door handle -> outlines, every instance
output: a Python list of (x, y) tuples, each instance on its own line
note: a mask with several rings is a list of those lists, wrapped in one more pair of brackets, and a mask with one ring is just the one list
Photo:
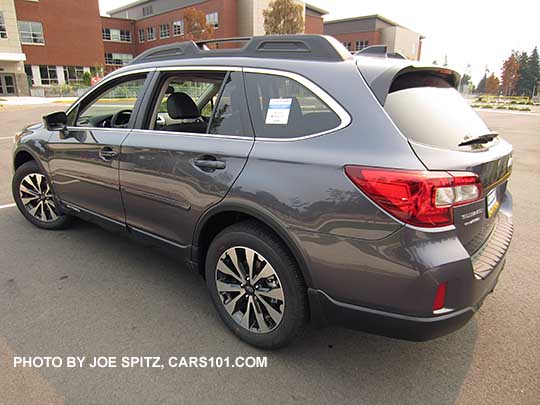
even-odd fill
[(194, 165), (202, 169), (221, 170), (226, 168), (226, 164), (224, 161), (212, 160), (198, 159), (194, 161)]
[(114, 151), (111, 147), (105, 147), (100, 150), (99, 155), (102, 160), (108, 161), (118, 156), (118, 152)]

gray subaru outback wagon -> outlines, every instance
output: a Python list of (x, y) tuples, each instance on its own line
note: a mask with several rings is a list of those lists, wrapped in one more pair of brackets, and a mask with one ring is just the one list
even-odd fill
[(20, 212), (35, 226), (51, 230), (64, 228), (77, 216), (174, 249), (180, 256), (179, 268), (188, 266), (204, 275), (212, 301), (225, 324), (241, 339), (260, 348), (279, 348), (297, 338), (308, 324), (339, 325), (408, 340), (426, 340), (452, 332), (466, 323), (494, 288), (505, 262), (505, 256), (512, 236), (511, 197), (506, 187), (512, 166), (512, 146), (487, 127), (456, 91), (460, 76), (450, 69), (416, 63), (376, 46), (353, 56), (331, 37), (304, 35), (256, 37), (245, 40), (245, 46), (235, 49), (224, 39), (209, 49), (207, 42), (186, 42), (152, 48), (102, 80), (64, 112), (51, 114), (17, 134), (13, 154), (13, 194)]

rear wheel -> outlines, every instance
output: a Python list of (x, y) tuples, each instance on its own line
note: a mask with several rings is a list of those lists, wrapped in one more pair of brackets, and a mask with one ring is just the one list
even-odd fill
[(33, 161), (21, 165), (16, 171), (12, 183), (12, 191), (14, 199), (19, 210), (31, 223), (41, 228), (53, 230), (59, 229), (63, 229), (71, 222), (71, 217), (60, 213), (56, 204), (52, 189), (47, 178), (42, 172), (37, 164)]
[(244, 222), (230, 227), (221, 232), (212, 242), (208, 250), (206, 262), (206, 280), (211, 296), (220, 316), (227, 326), (241, 339), (254, 346), (266, 349), (275, 349), (285, 346), (301, 334), (306, 325), (308, 317), (308, 308), (305, 284), (295, 261), (280, 239), (256, 223)]

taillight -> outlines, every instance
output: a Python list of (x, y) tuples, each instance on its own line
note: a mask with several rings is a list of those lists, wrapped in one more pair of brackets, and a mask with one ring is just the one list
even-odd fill
[(447, 289), (447, 282), (445, 282), (438, 285), (435, 296), (432, 309), (435, 311), (444, 308)]
[(345, 173), (354, 183), (358, 187), (380, 207), (398, 219), (409, 224), (422, 227), (439, 227), (453, 224), (453, 207), (479, 200), (482, 196), (482, 186), (479, 178), (475, 173), (461, 172), (427, 171), (416, 171), (385, 169), (356, 166), (345, 166)]

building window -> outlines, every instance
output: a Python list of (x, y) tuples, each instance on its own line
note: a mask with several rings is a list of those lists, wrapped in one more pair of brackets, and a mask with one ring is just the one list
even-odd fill
[(39, 67), (41, 79), (41, 84), (44, 85), (49, 85), (58, 84), (57, 70), (56, 66), (46, 65), (40, 65)]
[(212, 25), (216, 30), (219, 26), (219, 21), (218, 12), (214, 12), (206, 15), (206, 18), (207, 24)]
[(154, 27), (148, 27), (147, 30), (147, 40), (150, 41), (155, 40), (155, 31)]
[(162, 39), (171, 37), (170, 36), (170, 25), (168, 24), (164, 24), (160, 25), (160, 38)]
[(7, 39), (7, 30), (4, 18), (3, 12), (1, 10), (0, 12), (0, 38), (3, 39)]
[(355, 46), (355, 50), (358, 51), (359, 51), (369, 46), (369, 41), (367, 40), (359, 40), (361, 41), (356, 41)]
[(350, 42), (343, 42), (343, 44), (347, 50), (352, 51), (352, 43)]
[(83, 67), (79, 66), (65, 66), (64, 69), (64, 74), (65, 80), (67, 84), (74, 84), (81, 83), (83, 80), (84, 71)]
[(184, 35), (184, 21), (182, 20), (177, 21), (173, 22), (173, 35), (176, 36)]
[(152, 5), (144, 7), (143, 8), (142, 10), (143, 16), (148, 16), (152, 14), (153, 14), (153, 9)]
[(143, 29), (139, 29), (138, 33), (139, 37), (139, 43), (143, 43), (145, 40), (145, 30)]
[(25, 72), (27, 76), (28, 82), (30, 86), (34, 86), (35, 84), (33, 76), (32, 67), (31, 65), (24, 65)]
[(41, 22), (18, 21), (21, 43), (26, 44), (44, 44), (44, 39), (43, 28)]
[(133, 59), (133, 55), (129, 54), (119, 53), (106, 53), (105, 56), (105, 63), (108, 65), (116, 65), (120, 66), (129, 64), (132, 60)]
[(111, 41), (124, 42), (131, 42), (131, 33), (129, 30), (102, 28), (102, 36), (103, 40)]

